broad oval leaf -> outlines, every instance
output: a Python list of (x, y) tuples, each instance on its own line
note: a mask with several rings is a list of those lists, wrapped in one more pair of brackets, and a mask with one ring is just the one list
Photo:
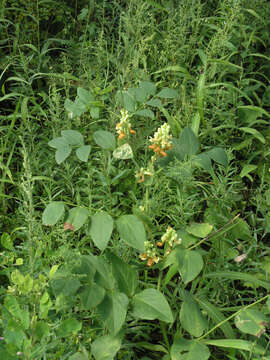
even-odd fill
[(112, 150), (114, 149), (116, 145), (115, 136), (110, 132), (103, 130), (99, 130), (95, 132), (94, 132), (93, 136), (96, 143), (98, 145), (104, 149), (108, 150)]
[(101, 303), (104, 298), (105, 294), (105, 289), (102, 287), (93, 282), (90, 284), (85, 286), (80, 293), (80, 297), (82, 304), (84, 310), (90, 310), (92, 309)]
[(101, 212), (92, 216), (91, 219), (90, 234), (92, 238), (95, 245), (102, 251), (106, 248), (111, 236), (113, 228), (113, 220), (111, 216), (105, 212)]
[(171, 348), (171, 353), (170, 351), (171, 359), (172, 360), (207, 360), (210, 356), (210, 352), (207, 346), (195, 340), (179, 339), (175, 340)]
[(121, 337), (119, 336), (115, 337), (110, 335), (109, 335), (99, 337), (95, 340), (94, 340), (91, 346), (91, 350), (95, 360), (113, 360), (116, 354), (120, 348), (121, 346)]
[(240, 330), (245, 333), (253, 335), (259, 337), (266, 331), (266, 327), (268, 326), (268, 319), (265, 314), (257, 310), (253, 309), (245, 309), (240, 312), (235, 318), (235, 326)]
[(48, 144), (49, 146), (53, 148), (60, 149), (60, 148), (65, 147), (69, 145), (67, 141), (64, 137), (59, 137), (52, 139)]
[(57, 336), (61, 337), (65, 337), (72, 334), (74, 335), (76, 334), (81, 330), (82, 326), (81, 322), (80, 322), (74, 318), (69, 318), (71, 319), (67, 319), (62, 322), (57, 330)]
[(114, 150), (113, 155), (114, 158), (119, 159), (125, 160), (133, 158), (133, 154), (132, 149), (128, 143), (126, 143), (119, 147)]
[(85, 105), (82, 102), (78, 101), (73, 102), (69, 99), (66, 99), (64, 105), (65, 109), (68, 113), (69, 118), (74, 119), (72, 118), (80, 117), (87, 109)]
[(129, 245), (134, 248), (139, 250), (140, 251), (144, 251), (145, 249), (144, 242), (145, 244), (146, 238), (146, 234), (144, 226), (142, 222), (134, 215), (122, 215), (116, 222), (117, 228), (119, 232), (121, 239), (127, 243)]
[(207, 223), (195, 223), (193, 224), (192, 224), (186, 228), (186, 231), (190, 234), (200, 238), (203, 238), (210, 234), (213, 228), (213, 226)]
[(154, 112), (149, 109), (141, 109), (143, 110), (139, 110), (134, 114), (136, 115), (144, 117), (147, 117), (153, 120), (155, 117)]
[(140, 81), (140, 88), (142, 88), (146, 91), (148, 95), (153, 95), (151, 96), (155, 95), (156, 91), (156, 87), (154, 83), (146, 81), (142, 81), (141, 83)]
[(43, 225), (51, 226), (55, 225), (60, 218), (61, 218), (64, 213), (65, 208), (64, 207), (64, 203), (62, 202), (58, 202), (54, 201), (47, 205), (42, 215), (42, 221)]
[(181, 276), (184, 283), (186, 284), (196, 278), (201, 271), (203, 267), (203, 261), (202, 257), (200, 253), (196, 251), (184, 250), (180, 248), (179, 251), (177, 248), (176, 256), (178, 263), (179, 268), (179, 272)]
[(67, 219), (66, 222), (67, 223), (71, 224), (74, 228), (74, 232), (75, 231), (82, 227), (85, 223), (89, 215), (89, 211), (87, 209), (79, 207), (77, 207), (69, 210), (69, 214)]
[(87, 162), (91, 149), (91, 146), (89, 145), (84, 145), (80, 147), (76, 150), (76, 154), (78, 158), (78, 159), (84, 162)]
[(79, 145), (83, 145), (84, 143), (83, 135), (79, 132), (75, 130), (62, 130), (61, 133), (62, 137), (69, 143), (67, 144), (74, 146)]
[(228, 163), (228, 158), (226, 152), (223, 148), (216, 147), (207, 152), (207, 155), (213, 160), (218, 163), (226, 167), (227, 167)]
[(169, 305), (165, 297), (162, 293), (155, 289), (149, 288), (151, 289), (146, 289), (139, 293), (134, 296), (133, 301), (133, 316), (143, 319), (150, 320), (158, 319), (162, 321), (170, 323), (173, 322), (173, 315)]
[(56, 151), (55, 155), (55, 159), (57, 163), (57, 164), (61, 164), (70, 154), (72, 150), (73, 149), (69, 146), (63, 146), (65, 147), (58, 148)]
[(176, 90), (169, 88), (164, 88), (155, 96), (162, 98), (176, 98), (178, 96), (178, 92)]
[(186, 295), (180, 311), (180, 319), (182, 327), (187, 331), (193, 336), (196, 337), (200, 337), (207, 328), (207, 322), (205, 318), (203, 316), (198, 305), (193, 299), (190, 295)]

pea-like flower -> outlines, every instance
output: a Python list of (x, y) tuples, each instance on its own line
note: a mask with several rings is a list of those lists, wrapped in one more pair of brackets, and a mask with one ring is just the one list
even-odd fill
[(116, 125), (116, 130), (118, 134), (118, 139), (122, 139), (126, 137), (130, 134), (134, 134), (137, 132), (131, 128), (131, 124), (129, 120), (130, 118), (130, 116), (127, 110), (123, 109), (119, 112), (121, 113), (121, 117), (120, 122), (119, 121)]
[(171, 139), (172, 139), (172, 135), (170, 133), (170, 125), (166, 123), (164, 123), (155, 133), (153, 138), (150, 138), (151, 145), (149, 145), (149, 148), (153, 150), (156, 154), (158, 156), (165, 157), (168, 155), (165, 150), (169, 150), (172, 149), (173, 145)]
[(143, 166), (138, 173), (138, 170), (135, 175), (136, 178), (138, 183), (141, 183), (146, 181), (150, 179), (154, 174), (154, 169), (152, 165), (150, 164), (147, 168), (143, 168)]
[(154, 245), (154, 244), (149, 241), (146, 241), (145, 244), (145, 253), (140, 254), (140, 259), (144, 261), (145, 260), (147, 260), (147, 266), (151, 267), (154, 263), (158, 263), (160, 259), (159, 258), (157, 255), (157, 251)]
[(168, 226), (168, 227), (165, 234), (161, 237), (161, 242), (160, 240), (157, 244), (158, 247), (163, 247), (164, 244), (168, 244), (170, 248), (172, 248), (176, 245), (182, 244), (181, 243), (181, 238), (179, 238), (176, 232), (172, 227)]

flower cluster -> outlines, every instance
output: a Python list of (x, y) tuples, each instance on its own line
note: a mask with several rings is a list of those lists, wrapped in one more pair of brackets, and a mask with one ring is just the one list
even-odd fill
[(153, 150), (157, 156), (165, 157), (168, 155), (165, 150), (169, 150), (172, 149), (173, 145), (171, 139), (172, 139), (172, 135), (170, 133), (170, 125), (166, 123), (164, 123), (155, 133), (153, 138), (150, 138), (151, 145), (149, 145), (149, 148)]
[(146, 168), (141, 168), (139, 172), (137, 171), (135, 175), (136, 178), (138, 183), (140, 183), (144, 182), (148, 180), (152, 177), (153, 177), (154, 173), (154, 169), (152, 165), (153, 164), (148, 164), (150, 165)]
[(118, 134), (118, 139), (122, 139), (126, 137), (130, 134), (134, 134), (137, 132), (131, 128), (131, 124), (129, 120), (130, 119), (130, 115), (129, 115), (127, 110), (123, 109), (119, 112), (121, 112), (121, 117), (120, 122), (116, 124), (116, 130)]
[(165, 254), (165, 256), (169, 254), (174, 246), (177, 245), (181, 244), (181, 238), (178, 238), (178, 236), (176, 232), (172, 227), (168, 226), (168, 227), (165, 234), (161, 237), (161, 242), (160, 240), (157, 244), (158, 247), (163, 247), (165, 243), (167, 248)]
[(154, 263), (158, 263), (159, 261), (159, 257), (157, 256), (157, 252), (155, 246), (150, 241), (146, 241), (145, 244), (145, 253), (140, 254), (140, 256), (139, 256), (141, 260), (147, 260), (147, 266), (151, 267)]

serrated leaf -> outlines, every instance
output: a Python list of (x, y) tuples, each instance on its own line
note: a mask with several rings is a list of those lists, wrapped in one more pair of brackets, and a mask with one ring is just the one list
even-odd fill
[(79, 160), (84, 161), (82, 162), (87, 162), (91, 149), (91, 146), (89, 145), (84, 145), (80, 147), (81, 148), (76, 149), (76, 154)]
[(176, 98), (178, 96), (178, 92), (176, 90), (169, 88), (163, 88), (156, 96), (158, 97), (167, 99), (168, 98)]
[(130, 246), (140, 251), (144, 251), (145, 247), (144, 244), (146, 240), (146, 234), (144, 226), (142, 222), (134, 215), (122, 215), (116, 222), (117, 228), (119, 232), (121, 239), (127, 243)]
[(92, 238), (95, 245), (102, 251), (106, 248), (111, 236), (113, 228), (113, 220), (111, 216), (105, 212), (101, 212), (92, 216), (91, 219), (90, 234)]
[(42, 215), (42, 221), (43, 225), (51, 226), (55, 225), (60, 218), (61, 218), (64, 213), (65, 208), (64, 207), (64, 203), (62, 202), (58, 202), (54, 201), (56, 202), (51, 202), (51, 203), (47, 205)]
[(65, 221), (73, 226), (75, 231), (82, 227), (85, 223), (86, 222), (89, 215), (89, 211), (87, 209), (79, 207), (76, 207), (69, 210), (69, 214), (67, 220)]
[(154, 112), (149, 109), (144, 109), (136, 111), (135, 115), (141, 116), (143, 117), (147, 117), (153, 120), (155, 117)]
[(72, 150), (73, 149), (69, 146), (65, 146), (57, 149), (55, 155), (55, 159), (57, 163), (57, 164), (61, 164), (70, 154)]
[(85, 144), (84, 143), (83, 135), (79, 132), (75, 130), (62, 130), (61, 133), (62, 137), (67, 141), (69, 145), (73, 146), (77, 146)]
[(195, 223), (193, 224), (192, 224), (186, 228), (186, 231), (190, 234), (200, 238), (203, 238), (210, 234), (213, 229), (213, 226), (207, 223)]
[(127, 143), (119, 147), (114, 150), (113, 155), (114, 158), (123, 160), (132, 159), (133, 157), (133, 152), (131, 146)]
[(133, 297), (133, 315), (141, 319), (151, 320), (158, 319), (162, 321), (170, 323), (173, 322), (173, 315), (171, 311), (170, 307), (165, 297), (162, 293), (155, 289), (150, 288), (144, 290)]
[(112, 150), (115, 148), (116, 144), (115, 136), (110, 132), (102, 130), (97, 130), (99, 131), (94, 132), (93, 136), (96, 143), (98, 145), (104, 149), (108, 150)]

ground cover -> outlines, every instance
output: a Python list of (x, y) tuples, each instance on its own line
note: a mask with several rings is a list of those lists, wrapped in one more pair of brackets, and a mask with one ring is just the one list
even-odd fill
[(92, 1), (41, 1), (3, 0), (0, 10), (1, 43), (0, 77), (1, 161), (0, 202), (1, 231), (0, 236), (0, 359), (132, 360), (231, 359), (270, 359), (269, 321), (270, 307), (270, 242), (270, 174), (269, 170), (270, 66), (269, 33), (270, 3), (264, 0), (188, 1)]

